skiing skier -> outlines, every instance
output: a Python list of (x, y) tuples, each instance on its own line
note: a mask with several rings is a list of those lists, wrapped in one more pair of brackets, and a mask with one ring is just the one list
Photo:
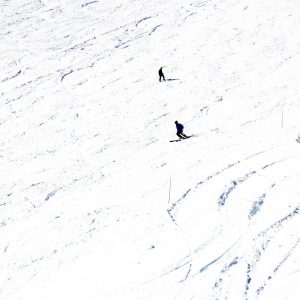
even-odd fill
[(162, 67), (161, 67), (158, 72), (159, 74), (159, 79), (160, 83), (163, 78), (163, 81), (165, 81), (165, 77), (163, 71), (162, 72)]
[(180, 139), (184, 139), (189, 137), (183, 133), (184, 126), (177, 121), (175, 121), (177, 132), (176, 134)]

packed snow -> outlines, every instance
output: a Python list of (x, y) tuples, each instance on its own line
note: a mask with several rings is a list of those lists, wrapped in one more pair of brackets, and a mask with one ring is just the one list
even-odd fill
[[(300, 168), (300, 89), (299, 80), (300, 50), (300, 3), (295, 0), (186, 0), (122, 0), (107, 1), (71, 0), (0, 0), (0, 62), (0, 168), (1, 172), (0, 225), (0, 300), (172, 300), (205, 299), (212, 300), (270, 300), (295, 300), (300, 298)], [(173, 144), (168, 141), (176, 139), (175, 119), (185, 125), (184, 132), (192, 137)], [(158, 69), (162, 66), (167, 81), (158, 82)]]

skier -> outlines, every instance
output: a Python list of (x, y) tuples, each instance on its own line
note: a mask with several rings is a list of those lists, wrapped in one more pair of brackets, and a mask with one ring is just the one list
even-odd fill
[(165, 77), (162, 70), (162, 67), (160, 68), (158, 74), (159, 72), (159, 80), (161, 83), (162, 78), (163, 80), (164, 81), (165, 81)]
[(175, 121), (177, 131), (176, 135), (180, 138), (178, 139), (184, 139), (189, 137), (183, 133), (184, 126), (177, 121)]

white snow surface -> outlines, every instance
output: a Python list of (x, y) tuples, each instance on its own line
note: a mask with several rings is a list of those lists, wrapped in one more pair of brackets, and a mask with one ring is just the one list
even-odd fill
[[(0, 136), (0, 173), (0, 300), (133, 300), (244, 299), (300, 300), (300, 135), (300, 86), (299, 82), (300, 50), (300, 4), (298, 0), (185, 0), (115, 0), (111, 1), (97, 0), (0, 0)], [(168, 142), (176, 138), (175, 119), (182, 123), (190, 139), (176, 143)], [(166, 77), (166, 82), (158, 82), (158, 69), (162, 66)]]

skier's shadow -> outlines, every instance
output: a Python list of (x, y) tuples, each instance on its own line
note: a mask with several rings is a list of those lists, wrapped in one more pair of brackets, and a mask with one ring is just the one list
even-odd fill
[(178, 81), (180, 79), (172, 78), (168, 78), (170, 79), (166, 79), (166, 81)]

